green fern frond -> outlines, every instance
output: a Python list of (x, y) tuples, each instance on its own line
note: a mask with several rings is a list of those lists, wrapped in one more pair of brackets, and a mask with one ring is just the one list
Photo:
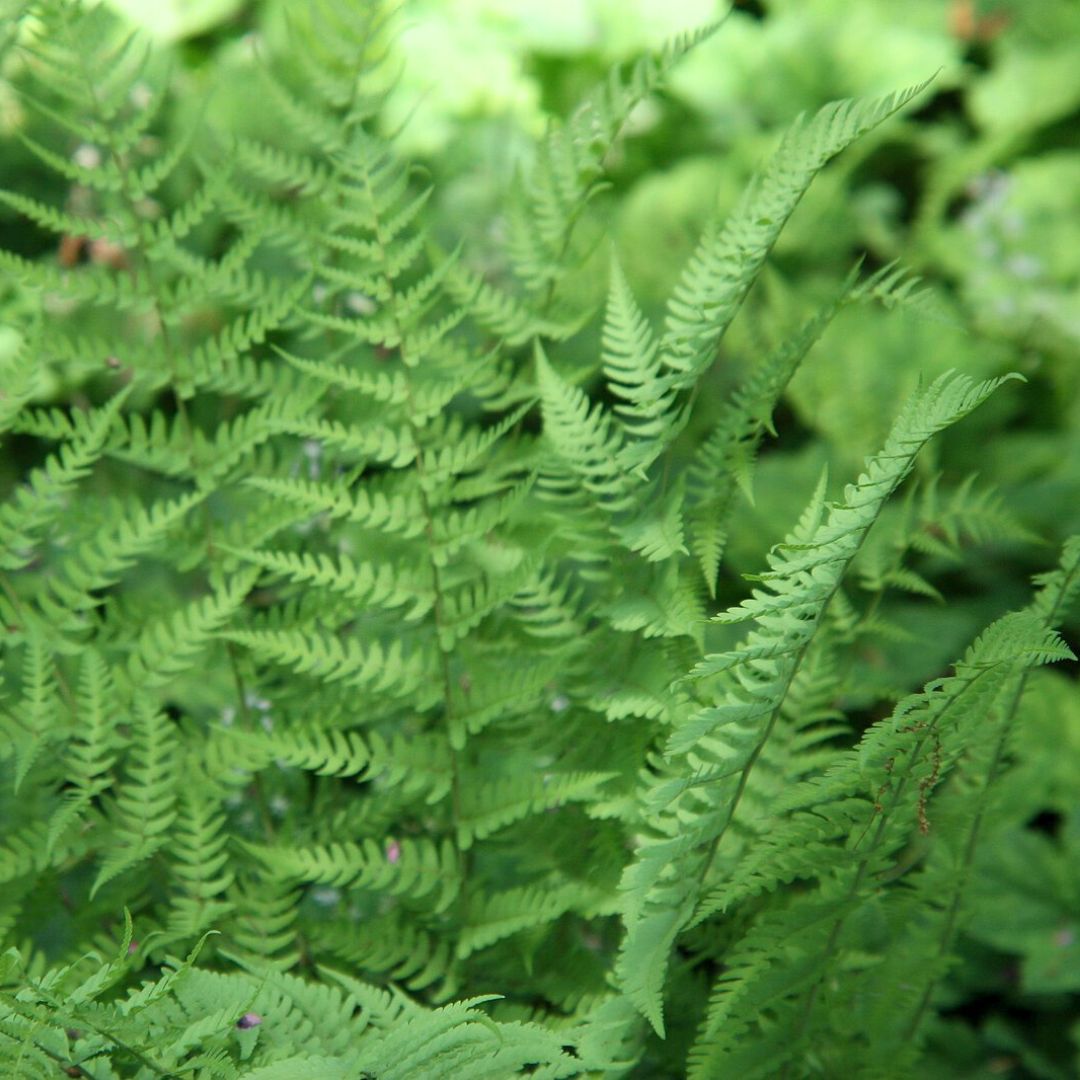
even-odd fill
[(239, 745), (239, 757), (228, 757), (229, 767), (255, 771), (274, 763), (300, 768), (321, 776), (350, 777), (362, 782), (379, 779), (409, 799), (421, 793), (430, 804), (438, 803), (450, 790), (452, 777), (450, 758), (444, 743), (431, 736), (394, 734), (390, 739), (376, 731), (364, 732), (312, 729), (284, 731), (230, 731), (226, 739)]
[(463, 960), (476, 951), (487, 948), (510, 936), (555, 920), (572, 908), (594, 906), (596, 898), (592, 891), (576, 883), (529, 886), (494, 893), (470, 901), (466, 924), (458, 938), (457, 954)]
[(194, 938), (217, 925), (232, 913), (232, 904), (223, 898), (236, 877), (231, 869), (224, 815), (206, 795), (205, 789), (199, 782), (198, 772), (193, 770), (193, 781), (180, 790), (176, 826), (171, 831), (169, 853), (177, 882), (183, 894), (173, 898), (167, 930), (183, 939)]
[(628, 435), (651, 440), (662, 445), (673, 420), (675, 389), (671, 376), (664, 374), (658, 359), (659, 343), (648, 321), (639, 308), (617, 259), (613, 255), (608, 300), (602, 339), (602, 357), (603, 369), (612, 393), (623, 400), (615, 408)]
[(467, 311), (472, 320), (480, 327), (504, 341), (509, 346), (521, 346), (534, 338), (546, 338), (552, 341), (566, 340), (580, 327), (580, 320), (559, 321), (535, 314), (513, 296), (484, 280), (482, 276), (459, 264), (455, 264), (445, 278), (445, 287), (448, 294), (458, 306)]
[(77, 439), (60, 447), (42, 466), (31, 473), (26, 482), (0, 509), (0, 567), (9, 570), (19, 570), (31, 562), (35, 539), (63, 510), (65, 502), (78, 483), (88, 475), (103, 451), (111, 428), (129, 391), (121, 391), (104, 406), (93, 411), (85, 422)]
[(389, 847), (370, 839), (358, 843), (344, 842), (311, 848), (291, 847), (278, 848), (247, 844), (247, 848), (254, 857), (283, 880), (340, 886), (413, 899), (431, 898), (435, 911), (442, 911), (452, 902), (460, 886), (456, 853), (448, 841), (438, 844), (430, 840), (405, 838)]
[(126, 674), (129, 685), (136, 690), (167, 683), (192, 667), (199, 656), (240, 608), (255, 580), (255, 571), (239, 573), (224, 587), (165, 618), (157, 620), (143, 629), (133, 647)]
[(583, 486), (596, 500), (599, 505), (613, 513), (631, 506), (631, 486), (626, 473), (617, 465), (623, 445), (621, 436), (601, 404), (592, 405), (581, 390), (565, 382), (553, 369), (538, 344), (536, 355), (537, 376), (545, 420), (545, 434), (558, 454), (579, 477)]
[(107, 883), (133, 866), (149, 858), (166, 843), (168, 831), (176, 818), (178, 778), (173, 765), (176, 749), (176, 735), (170, 720), (143, 700), (137, 700), (134, 709), (132, 750), (125, 769), (126, 775), (118, 790), (113, 828), (113, 846), (103, 861), (91, 889), (91, 898)]
[(715, 594), (719, 563), (726, 544), (727, 525), (737, 488), (750, 495), (749, 471), (765, 433), (772, 432), (772, 415), (788, 382), (851, 294), (854, 278), (850, 277), (840, 293), (805, 323), (757, 366), (721, 412), (712, 431), (696, 452), (688, 470), (687, 485), (691, 503), (689, 518), (690, 543), (711, 596)]
[(327, 589), (357, 603), (393, 609), (408, 606), (409, 610), (402, 615), (406, 621), (416, 621), (423, 618), (433, 607), (434, 592), (430, 576), (419, 567), (395, 566), (387, 564), (357, 563), (344, 551), (336, 559), (324, 554), (318, 556), (287, 552), (238, 550), (222, 545), (221, 549), (260, 567), (275, 577), (287, 579), (297, 584)]
[[(1020, 671), (1073, 656), (1057, 636), (1025, 612), (1003, 617), (980, 636), (957, 665), (954, 677), (929, 684), (923, 693), (903, 700), (889, 719), (871, 727), (856, 750), (842, 757), (826, 774), (794, 789), (777, 809), (779, 815), (797, 806), (797, 813), (774, 824), (737, 871), (733, 881), (719, 888), (705, 903), (711, 910), (724, 910), (743, 899), (766, 892), (782, 881), (819, 882), (819, 889), (780, 913), (775, 928), (762, 920), (741, 947), (754, 962), (726, 974), (718, 983), (692, 1055), (693, 1075), (702, 1077), (743, 1064), (742, 1042), (765, 1002), (782, 1016), (789, 1035), (773, 1050), (772, 1069), (800, 1050), (799, 1040), (805, 1037), (827, 966), (838, 962), (842, 928), (862, 903), (871, 903), (877, 880), (888, 874), (913, 833), (926, 832), (929, 796), (974, 745), (967, 724), (983, 731)], [(787, 961), (776, 949), (778, 929), (804, 959)], [(798, 919), (797, 947), (791, 933)], [(889, 1008), (896, 1013), (896, 994)]]
[(61, 736), (59, 728), (60, 705), (57, 672), (52, 651), (45, 640), (32, 634), (25, 647), (25, 656), (22, 668), (22, 694), (15, 715), (15, 737), (8, 751), (14, 758), (13, 790), (18, 791), (30, 770), (51, 743), (58, 741)]
[(384, 916), (362, 921), (347, 917), (335, 921), (331, 926), (316, 928), (316, 939), (320, 946), (353, 969), (392, 980), (415, 992), (428, 988), (448, 975), (452, 965), (447, 942), (424, 930), (398, 911), (393, 911)]
[(83, 652), (75, 703), (77, 727), (66, 749), (66, 775), (73, 788), (50, 818), (46, 852), (51, 855), (61, 838), (82, 816), (90, 802), (110, 789), (114, 782), (112, 771), (117, 759), (120, 741), (116, 728), (123, 714), (118, 707), (112, 675), (106, 662), (98, 652), (88, 648)]
[[(769, 312), (735, 341), (728, 332), (814, 175), (920, 92), (832, 104), (794, 124), (726, 222), (710, 221), (666, 305), (613, 257), (602, 319), (591, 310), (597, 249), (657, 142), (621, 154), (628, 119), (711, 26), (612, 74), (542, 140), (487, 219), (480, 253), (446, 235), (465, 200), (401, 158), (389, 124), (399, 31), (393, 3), (318, 0), (269, 13), (254, 56), (226, 49), (227, 95), (258, 93), (258, 116), (191, 103), (188, 81), (167, 79), (169, 46), (151, 48), (105, 5), (20, 0), (0, 39), (15, 177), (26, 163), (43, 182), (0, 195), (18, 252), (0, 252), (6, 330), (0, 334), (0, 429), (7, 435), (0, 520), (0, 884), (0, 1075), (250, 1078), (689, 1076), (878, 1076), (941, 1069), (957, 944), (983, 888), (979, 848), (1004, 851), (1042, 808), (1068, 813), (1066, 754), (1048, 763), (1025, 724), (1063, 732), (1068, 710), (1022, 699), (1031, 671), (1069, 658), (1080, 544), (1074, 537), (1030, 605), (976, 632), (1030, 534), (1013, 508), (1038, 518), (1039, 485), (1021, 500), (954, 476), (950, 442), (900, 506), (892, 502), (925, 442), (978, 406), (1003, 381), (946, 376), (917, 391), (857, 480), (830, 501), (827, 471), (739, 604), (731, 576), (749, 566), (758, 537), (798, 511), (785, 503), (822, 448), (756, 460), (793, 377), (840, 310), (865, 301), (934, 314), (930, 293), (897, 263), (830, 287), (827, 257), (800, 286), (768, 278)], [(939, 611), (967, 545), (997, 544), (967, 583), (993, 588)], [(949, 670), (949, 635), (974, 642)], [(709, 371), (721, 345), (734, 351), (729, 373)], [(1052, 795), (1021, 790), (1041, 768)]]
[(598, 189), (604, 159), (634, 107), (657, 89), (673, 65), (696, 45), (716, 31), (718, 23), (681, 35), (658, 54), (639, 59), (625, 76), (616, 68), (582, 100), (565, 125), (554, 123), (538, 150), (536, 162), (520, 182), (510, 217), (509, 251), (516, 276), (534, 293), (553, 289), (564, 274), (573, 231), (587, 204)]
[(788, 130), (765, 171), (756, 179), (722, 228), (710, 227), (692, 256), (668, 305), (668, 313), (660, 350), (662, 364), (677, 374), (678, 386), (691, 386), (711, 363), (717, 347), (781, 231), (816, 174), (837, 154), (898, 111), (925, 88), (926, 82), (875, 100), (843, 100), (826, 106), (809, 119), (802, 117)]
[(407, 653), (400, 639), (385, 645), (376, 640), (363, 644), (354, 639), (342, 639), (315, 632), (293, 631), (228, 631), (218, 635), (243, 646), (255, 657), (266, 662), (287, 665), (297, 672), (330, 682), (340, 680), (353, 687), (365, 686), (374, 692), (406, 696), (414, 692), (430, 671), (430, 659), (421, 648)]
[(755, 619), (755, 627), (737, 650), (705, 657), (690, 673), (690, 682), (725, 676), (715, 691), (717, 704), (705, 706), (677, 723), (665, 746), (675, 774), (653, 779), (641, 797), (651, 832), (623, 877), (628, 931), (616, 969), (625, 992), (658, 1031), (663, 1031), (660, 992), (672, 944), (694, 908), (699, 883), (735, 813), (750, 774), (772, 732), (789, 687), (825, 609), (881, 508), (911, 469), (917, 453), (933, 434), (975, 409), (1004, 379), (978, 383), (961, 376), (943, 376), (908, 401), (881, 451), (817, 526), (818, 511), (769, 556), (770, 571), (756, 577), (768, 587), (716, 619), (725, 623)]
[(589, 800), (601, 785), (617, 774), (611, 773), (550, 773), (524, 783), (518, 780), (483, 784), (471, 784), (463, 794), (457, 821), (459, 846), (465, 851), (478, 839), (482, 839), (527, 816), (571, 802)]

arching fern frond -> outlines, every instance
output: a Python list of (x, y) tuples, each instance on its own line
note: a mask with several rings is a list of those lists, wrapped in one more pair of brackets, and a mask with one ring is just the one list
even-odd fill
[(789, 129), (766, 169), (754, 182), (722, 228), (712, 226), (698, 245), (672, 295), (661, 345), (661, 363), (676, 374), (679, 386), (690, 386), (711, 363), (718, 345), (781, 231), (817, 172), (834, 156), (899, 110), (926, 87), (926, 82), (876, 100), (844, 100), (827, 105), (811, 118), (802, 117)]
[(903, 409), (881, 452), (868, 462), (867, 470), (817, 522), (817, 511), (769, 556), (769, 571), (756, 577), (767, 587), (718, 618), (726, 623), (754, 619), (755, 626), (736, 650), (708, 656), (690, 672), (690, 683), (703, 683), (715, 703), (696, 709), (677, 723), (665, 746), (670, 767), (647, 784), (640, 796), (650, 831), (624, 877), (627, 931), (617, 970), (625, 992), (657, 1030), (663, 1030), (660, 993), (674, 937), (688, 922), (717, 847), (733, 819), (749, 775), (773, 729), (788, 689), (825, 609), (882, 506), (911, 469), (916, 454), (933, 434), (975, 409), (1003, 380), (976, 383), (962, 376), (942, 377), (913, 397)]

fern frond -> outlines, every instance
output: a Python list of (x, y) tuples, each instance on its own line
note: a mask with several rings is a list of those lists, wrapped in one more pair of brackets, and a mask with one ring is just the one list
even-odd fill
[(225, 586), (166, 618), (155, 621), (142, 630), (134, 646), (127, 668), (127, 678), (131, 686), (138, 689), (165, 684), (191, 668), (200, 654), (241, 607), (254, 582), (255, 572), (247, 571), (238, 574)]
[(131, 754), (125, 769), (125, 780), (120, 786), (116, 803), (113, 843), (101, 866), (91, 889), (91, 898), (107, 883), (136, 864), (149, 858), (165, 844), (168, 831), (176, 818), (177, 786), (178, 777), (173, 766), (176, 749), (176, 738), (172, 721), (142, 699), (136, 701), (133, 719), (133, 740)]
[(346, 842), (317, 847), (270, 847), (262, 845), (245, 845), (254, 858), (283, 880), (341, 886), (414, 899), (432, 898), (435, 911), (443, 911), (453, 900), (460, 885), (456, 854), (448, 841), (438, 844), (431, 840), (405, 838), (397, 842), (391, 851), (370, 838), (359, 843)]
[(367, 486), (358, 488), (351, 492), (341, 485), (275, 477), (249, 477), (244, 484), (314, 514), (324, 513), (333, 518), (345, 518), (369, 529), (398, 533), (407, 538), (422, 534), (422, 506), (419, 495), (415, 490), (389, 493)]
[(324, 554), (318, 556), (288, 552), (241, 550), (221, 546), (223, 550), (260, 567), (275, 577), (284, 578), (298, 584), (327, 589), (357, 603), (394, 609), (408, 606), (409, 610), (402, 615), (406, 621), (417, 621), (430, 611), (434, 602), (434, 593), (430, 576), (417, 567), (393, 566), (388, 564), (356, 563), (343, 551), (336, 560)]
[(172, 501), (163, 501), (148, 506), (120, 507), (103, 526), (72, 549), (70, 557), (61, 559), (51, 572), (37, 600), (55, 629), (76, 635), (86, 632), (85, 613), (97, 607), (100, 602), (94, 594), (115, 584), (133, 565), (136, 559), (148, 553), (163, 541), (169, 531), (206, 498), (206, 492), (196, 492)]
[(25, 647), (25, 656), (22, 668), (22, 694), (15, 715), (15, 739), (4, 755), (12, 754), (14, 758), (13, 788), (17, 792), (31, 769), (50, 744), (59, 740), (61, 733), (59, 728), (60, 706), (57, 672), (52, 651), (46, 640), (32, 633)]
[(665, 375), (658, 359), (659, 343), (648, 321), (638, 306), (617, 259), (613, 255), (608, 300), (602, 339), (602, 357), (603, 369), (612, 393), (623, 400), (615, 408), (628, 435), (662, 444), (672, 420), (675, 398), (674, 384), (670, 375)]
[(169, 933), (184, 939), (197, 937), (229, 915), (234, 907), (223, 898), (236, 877), (231, 869), (224, 815), (209, 798), (196, 770), (192, 770), (194, 776), (180, 791), (176, 826), (171, 832), (169, 853), (177, 883), (183, 893), (173, 899), (168, 924)]
[(631, 486), (627, 476), (617, 463), (623, 446), (622, 437), (601, 404), (591, 405), (586, 395), (579, 389), (563, 381), (550, 365), (541, 348), (537, 344), (536, 359), (537, 375), (545, 422), (545, 434), (558, 454), (580, 479), (583, 486), (602, 507), (613, 513), (631, 506)]
[(466, 924), (458, 938), (457, 955), (462, 959), (481, 949), (487, 948), (510, 936), (555, 920), (572, 908), (592, 906), (596, 899), (590, 890), (577, 883), (529, 886), (494, 893), (470, 901)]
[(363, 645), (353, 638), (344, 640), (315, 632), (269, 631), (228, 631), (218, 635), (243, 646), (257, 658), (267, 662), (286, 665), (296, 671), (329, 682), (344, 680), (348, 686), (364, 686), (373, 692), (407, 696), (415, 691), (430, 670), (430, 659), (421, 648), (407, 653), (401, 641), (396, 640), (385, 646), (376, 639)]
[(20, 570), (31, 561), (35, 539), (63, 510), (65, 502), (80, 480), (87, 476), (102, 453), (117, 414), (128, 394), (126, 390), (116, 395), (105, 405), (91, 412), (74, 441), (65, 444), (40, 467), (32, 472), (25, 483), (10, 500), (0, 507), (0, 569)]
[[(930, 683), (921, 694), (906, 697), (890, 718), (871, 727), (856, 750), (844, 755), (823, 775), (795, 788), (776, 811), (780, 820), (763, 833), (730, 882), (720, 886), (705, 904), (713, 910), (726, 910), (741, 900), (768, 891), (781, 881), (819, 882), (819, 888), (797, 898), (773, 920), (761, 920), (739, 948), (749, 963), (732, 968), (717, 984), (692, 1057), (692, 1076), (705, 1077), (730, 1068), (743, 1067), (747, 1028), (756, 1021), (765, 1002), (789, 1032), (774, 1045), (771, 1069), (801, 1050), (818, 997), (817, 988), (839, 958), (842, 928), (854, 918), (861, 904), (872, 903), (878, 880), (888, 873), (914, 832), (926, 832), (929, 796), (982, 738), (989, 718), (1022, 671), (1071, 656), (1058, 637), (1025, 612), (1001, 618), (982, 634), (958, 663), (952, 677)], [(866, 977), (881, 975), (893, 989), (890, 1013), (904, 1013), (894, 988), (909, 985), (876, 971), (875, 964)], [(790, 807), (799, 807), (794, 816), (780, 817)], [(933, 965), (921, 977), (933, 977)], [(908, 976), (921, 988), (920, 976)]]
[(240, 757), (228, 759), (230, 768), (242, 767), (254, 771), (261, 770), (272, 763), (304, 769), (321, 776), (349, 777), (359, 781), (382, 780), (384, 788), (392, 788), (408, 799), (421, 794), (430, 805), (439, 802), (450, 790), (452, 779), (451, 762), (445, 744), (433, 737), (417, 734), (407, 736), (397, 733), (388, 738), (377, 731), (359, 732), (305, 728), (285, 731), (230, 731), (226, 739), (238, 745)]
[(384, 916), (361, 921), (346, 917), (328, 926), (315, 929), (316, 942), (332, 955), (348, 964), (350, 968), (393, 980), (413, 991), (421, 991), (447, 976), (451, 965), (448, 942), (419, 927), (399, 911), (393, 911)]
[(614, 529), (621, 541), (630, 551), (640, 553), (644, 559), (650, 562), (661, 562), (668, 561), (678, 554), (690, 554), (685, 546), (683, 512), (684, 493), (681, 484), (675, 484), (669, 493), (638, 512), (633, 519)]
[(697, 559), (710, 595), (715, 595), (717, 575), (726, 540), (727, 524), (736, 491), (740, 487), (749, 495), (749, 471), (765, 433), (772, 430), (771, 417), (788, 382), (851, 294), (854, 280), (852, 276), (835, 298), (821, 309), (759, 364), (722, 410), (712, 431), (696, 452), (688, 470), (687, 483), (691, 506), (688, 518), (691, 547)]
[(830, 506), (825, 519), (815, 526), (818, 510), (769, 556), (770, 571), (757, 577), (768, 587), (716, 619), (725, 623), (754, 619), (755, 626), (738, 649), (705, 657), (690, 673), (691, 682), (725, 676), (714, 693), (718, 704), (702, 707), (677, 723), (665, 746), (675, 774), (653, 779), (641, 796), (651, 831), (628, 868), (621, 887), (626, 898), (627, 934), (616, 969), (624, 991), (660, 1033), (663, 1027), (660, 992), (672, 944), (694, 909), (699, 883), (735, 813), (750, 774), (772, 732), (791, 683), (825, 609), (881, 508), (911, 469), (917, 453), (933, 434), (975, 409), (1004, 379), (977, 383), (963, 376), (942, 376), (905, 405), (884, 446), (855, 485), (848, 485), (842, 502)]
[(515, 779), (500, 782), (470, 784), (463, 795), (457, 821), (459, 846), (466, 851), (478, 839), (482, 839), (527, 816), (574, 801), (590, 799), (600, 786), (617, 774), (596, 772), (592, 773), (549, 773), (526, 782)]
[(711, 363), (717, 347), (781, 231), (816, 174), (837, 154), (902, 108), (925, 88), (924, 84), (875, 100), (843, 100), (826, 106), (809, 119), (802, 117), (788, 130), (768, 166), (748, 190), (722, 229), (714, 226), (707, 231), (687, 265), (669, 303), (660, 351), (662, 364), (676, 374), (678, 387), (690, 387)]
[(80, 677), (75, 701), (78, 724), (73, 736), (68, 743), (66, 754), (66, 775), (73, 788), (50, 818), (46, 852), (51, 855), (62, 836), (80, 819), (90, 802), (109, 790), (114, 782), (112, 771), (118, 755), (119, 740), (116, 728), (122, 715), (115, 697), (115, 689), (109, 667), (101, 655), (91, 647), (83, 652), (80, 668)]
[(502, 339), (510, 346), (520, 346), (535, 338), (546, 338), (553, 341), (568, 339), (580, 327), (580, 320), (559, 321), (535, 314), (513, 296), (484, 280), (482, 276), (459, 264), (455, 264), (446, 277), (444, 283), (447, 293), (458, 306), (465, 310), (478, 326)]
[(261, 873), (246, 873), (238, 876), (233, 886), (226, 894), (226, 901), (232, 904), (235, 920), (231, 928), (230, 944), (241, 956), (260, 967), (286, 971), (294, 967), (300, 956), (298, 937), (298, 902), (301, 892), (294, 881), (284, 879), (268, 871)]
[(625, 76), (616, 68), (582, 100), (565, 125), (553, 123), (531, 169), (522, 180), (511, 212), (509, 249), (515, 273), (533, 293), (553, 289), (565, 271), (573, 231), (586, 206), (598, 189), (603, 161), (634, 107), (657, 89), (673, 65), (693, 47), (714, 33), (716, 24), (685, 34), (669, 43), (659, 54), (639, 59)]

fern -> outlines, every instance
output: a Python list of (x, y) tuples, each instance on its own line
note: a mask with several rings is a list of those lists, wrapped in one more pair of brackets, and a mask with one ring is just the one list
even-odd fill
[[(323, 0), (288, 13), (288, 49), (267, 45), (245, 71), (270, 122), (182, 104), (158, 54), (101, 7), (40, 0), (5, 45), (29, 120), (19, 148), (50, 183), (0, 194), (6, 212), (62, 257), (0, 252), (11, 337), (0, 340), (0, 428), (7, 441), (0, 512), (0, 883), (0, 1071), (15, 1076), (286, 1078), (736, 1076), (916, 1074), (929, 1058), (961, 950), (979, 847), (1002, 820), (1029, 672), (1074, 658), (1066, 642), (1080, 554), (1074, 537), (1028, 607), (956, 604), (970, 646), (948, 673), (931, 647), (924, 672), (888, 651), (945, 596), (971, 545), (1004, 559), (1041, 540), (1007, 490), (954, 476), (946, 432), (1016, 376), (944, 375), (915, 392), (856, 481), (786, 495), (792, 527), (770, 550), (748, 506), (770, 484), (766, 436), (785, 444), (785, 396), (840, 313), (864, 301), (922, 309), (917, 283), (900, 265), (849, 276), (776, 320), (766, 348), (732, 330), (784, 227), (817, 172), (920, 93), (835, 103), (794, 124), (726, 221), (713, 214), (665, 306), (640, 299), (624, 252), (613, 250), (602, 312), (583, 301), (630, 117), (711, 26), (611, 74), (543, 138), (507, 193), (502, 244), (483, 261), (446, 241), (438, 183), (400, 159), (384, 123), (398, 32), (388, 7)], [(732, 583), (753, 543), (764, 565), (742, 601)], [(896, 500), (930, 440), (942, 449)]]
[(769, 571), (757, 578), (767, 587), (721, 617), (727, 623), (753, 619), (756, 625), (737, 650), (708, 656), (689, 673), (693, 681), (724, 677), (710, 695), (715, 702), (686, 716), (668, 739), (666, 751), (672, 769), (641, 795), (652, 837), (640, 850), (626, 877), (628, 936), (619, 964), (626, 991), (657, 1029), (662, 1029), (660, 994), (666, 954), (696, 901), (696, 881), (709, 872), (714, 852), (736, 812), (749, 775), (773, 729), (781, 705), (822, 614), (881, 507), (913, 466), (914, 456), (931, 435), (973, 410), (998, 384), (940, 379), (908, 403), (880, 454), (871, 460), (857, 483), (847, 488), (843, 502), (827, 508), (812, 503), (794, 533), (769, 556)]

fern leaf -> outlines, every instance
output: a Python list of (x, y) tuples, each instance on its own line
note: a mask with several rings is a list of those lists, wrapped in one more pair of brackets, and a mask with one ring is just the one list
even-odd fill
[(527, 816), (571, 802), (590, 799), (601, 785), (617, 774), (611, 773), (551, 773), (523, 783), (517, 779), (485, 784), (471, 784), (463, 795), (457, 821), (459, 846), (466, 851), (475, 842)]
[(538, 344), (536, 354), (537, 374), (543, 409), (546, 436), (558, 454), (577, 475), (585, 489), (606, 509), (612, 513), (630, 506), (630, 490), (626, 475), (617, 464), (622, 446), (622, 438), (601, 405), (591, 405), (582, 391), (564, 382), (552, 368)]
[(149, 858), (165, 844), (168, 831), (176, 818), (177, 774), (173, 766), (176, 750), (176, 739), (170, 719), (140, 700), (136, 705), (134, 719), (134, 739), (124, 782), (119, 789), (112, 847), (102, 864), (91, 889), (91, 898), (107, 883), (136, 864)]
[(254, 581), (255, 572), (240, 572), (224, 587), (164, 619), (159, 620), (146, 627), (139, 636), (128, 664), (127, 677), (132, 687), (140, 688), (165, 684), (191, 668), (199, 655), (241, 606)]
[(716, 24), (678, 37), (658, 54), (640, 59), (625, 76), (616, 68), (609, 73), (607, 80), (588, 93), (565, 125), (554, 124), (539, 150), (535, 164), (521, 184), (510, 218), (510, 252), (516, 274), (533, 293), (551, 289), (559, 280), (566, 266), (572, 232), (587, 204), (596, 191), (604, 159), (634, 107), (660, 85), (673, 65), (686, 53), (716, 30)]
[(873, 100), (844, 100), (827, 105), (811, 118), (799, 118), (786, 134), (766, 169), (747, 192), (722, 229), (710, 228), (693, 254), (670, 301), (661, 348), (661, 363), (678, 375), (679, 386), (691, 386), (712, 361), (716, 349), (782, 229), (814, 177), (830, 159), (892, 115), (921, 92), (926, 82), (891, 95)]
[(406, 696), (414, 691), (426, 677), (430, 667), (429, 657), (420, 649), (407, 655), (401, 641), (397, 639), (386, 646), (374, 640), (365, 647), (354, 639), (343, 640), (314, 632), (269, 631), (228, 631), (218, 635), (247, 648), (254, 656), (269, 662), (287, 665), (297, 671), (328, 681), (344, 680), (348, 686), (364, 686), (375, 692)]
[(129, 391), (125, 390), (113, 397), (108, 404), (94, 411), (83, 427), (77, 440), (64, 445), (39, 468), (34, 471), (12, 499), (0, 507), (0, 567), (10, 570), (19, 570), (30, 562), (36, 536), (63, 511), (64, 501), (80, 480), (87, 476), (104, 448), (111, 426)]
[(436, 911), (444, 911), (454, 898), (460, 885), (456, 856), (449, 841), (439, 845), (427, 839), (402, 839), (390, 853), (376, 841), (368, 839), (360, 843), (336, 843), (319, 847), (304, 848), (246, 845), (252, 855), (282, 879), (349, 887), (417, 899), (432, 896)]
[(623, 400), (615, 408), (628, 435), (654, 440), (653, 445), (662, 445), (673, 418), (675, 392), (672, 377), (664, 373), (658, 359), (659, 343), (648, 321), (640, 310), (618, 261), (613, 255), (608, 301), (602, 336), (602, 364), (612, 393)]
[(908, 401), (881, 451), (808, 537), (811, 519), (805, 519), (798, 530), (769, 556), (770, 571), (760, 577), (770, 591), (756, 590), (751, 598), (717, 618), (724, 623), (754, 619), (756, 625), (736, 651), (708, 656), (690, 674), (691, 681), (723, 676), (717, 704), (702, 708), (678, 722), (665, 747), (675, 774), (654, 779), (642, 796), (652, 829), (623, 878), (628, 932), (615, 970), (627, 995), (657, 1029), (662, 1030), (660, 994), (672, 941), (692, 912), (701, 875), (734, 816), (749, 775), (773, 729), (792, 680), (823, 613), (882, 506), (911, 469), (916, 454), (933, 434), (972, 411), (1004, 380), (976, 383), (962, 376), (943, 376)]
[(691, 504), (688, 519), (690, 542), (710, 594), (714, 596), (720, 560), (726, 543), (726, 528), (737, 487), (749, 495), (747, 479), (749, 468), (766, 431), (771, 429), (771, 416), (784, 390), (808, 352), (820, 338), (844, 302), (849, 298), (854, 280), (852, 276), (837, 296), (790, 336), (755, 369), (721, 412), (713, 430), (696, 453), (689, 469), (687, 483)]

